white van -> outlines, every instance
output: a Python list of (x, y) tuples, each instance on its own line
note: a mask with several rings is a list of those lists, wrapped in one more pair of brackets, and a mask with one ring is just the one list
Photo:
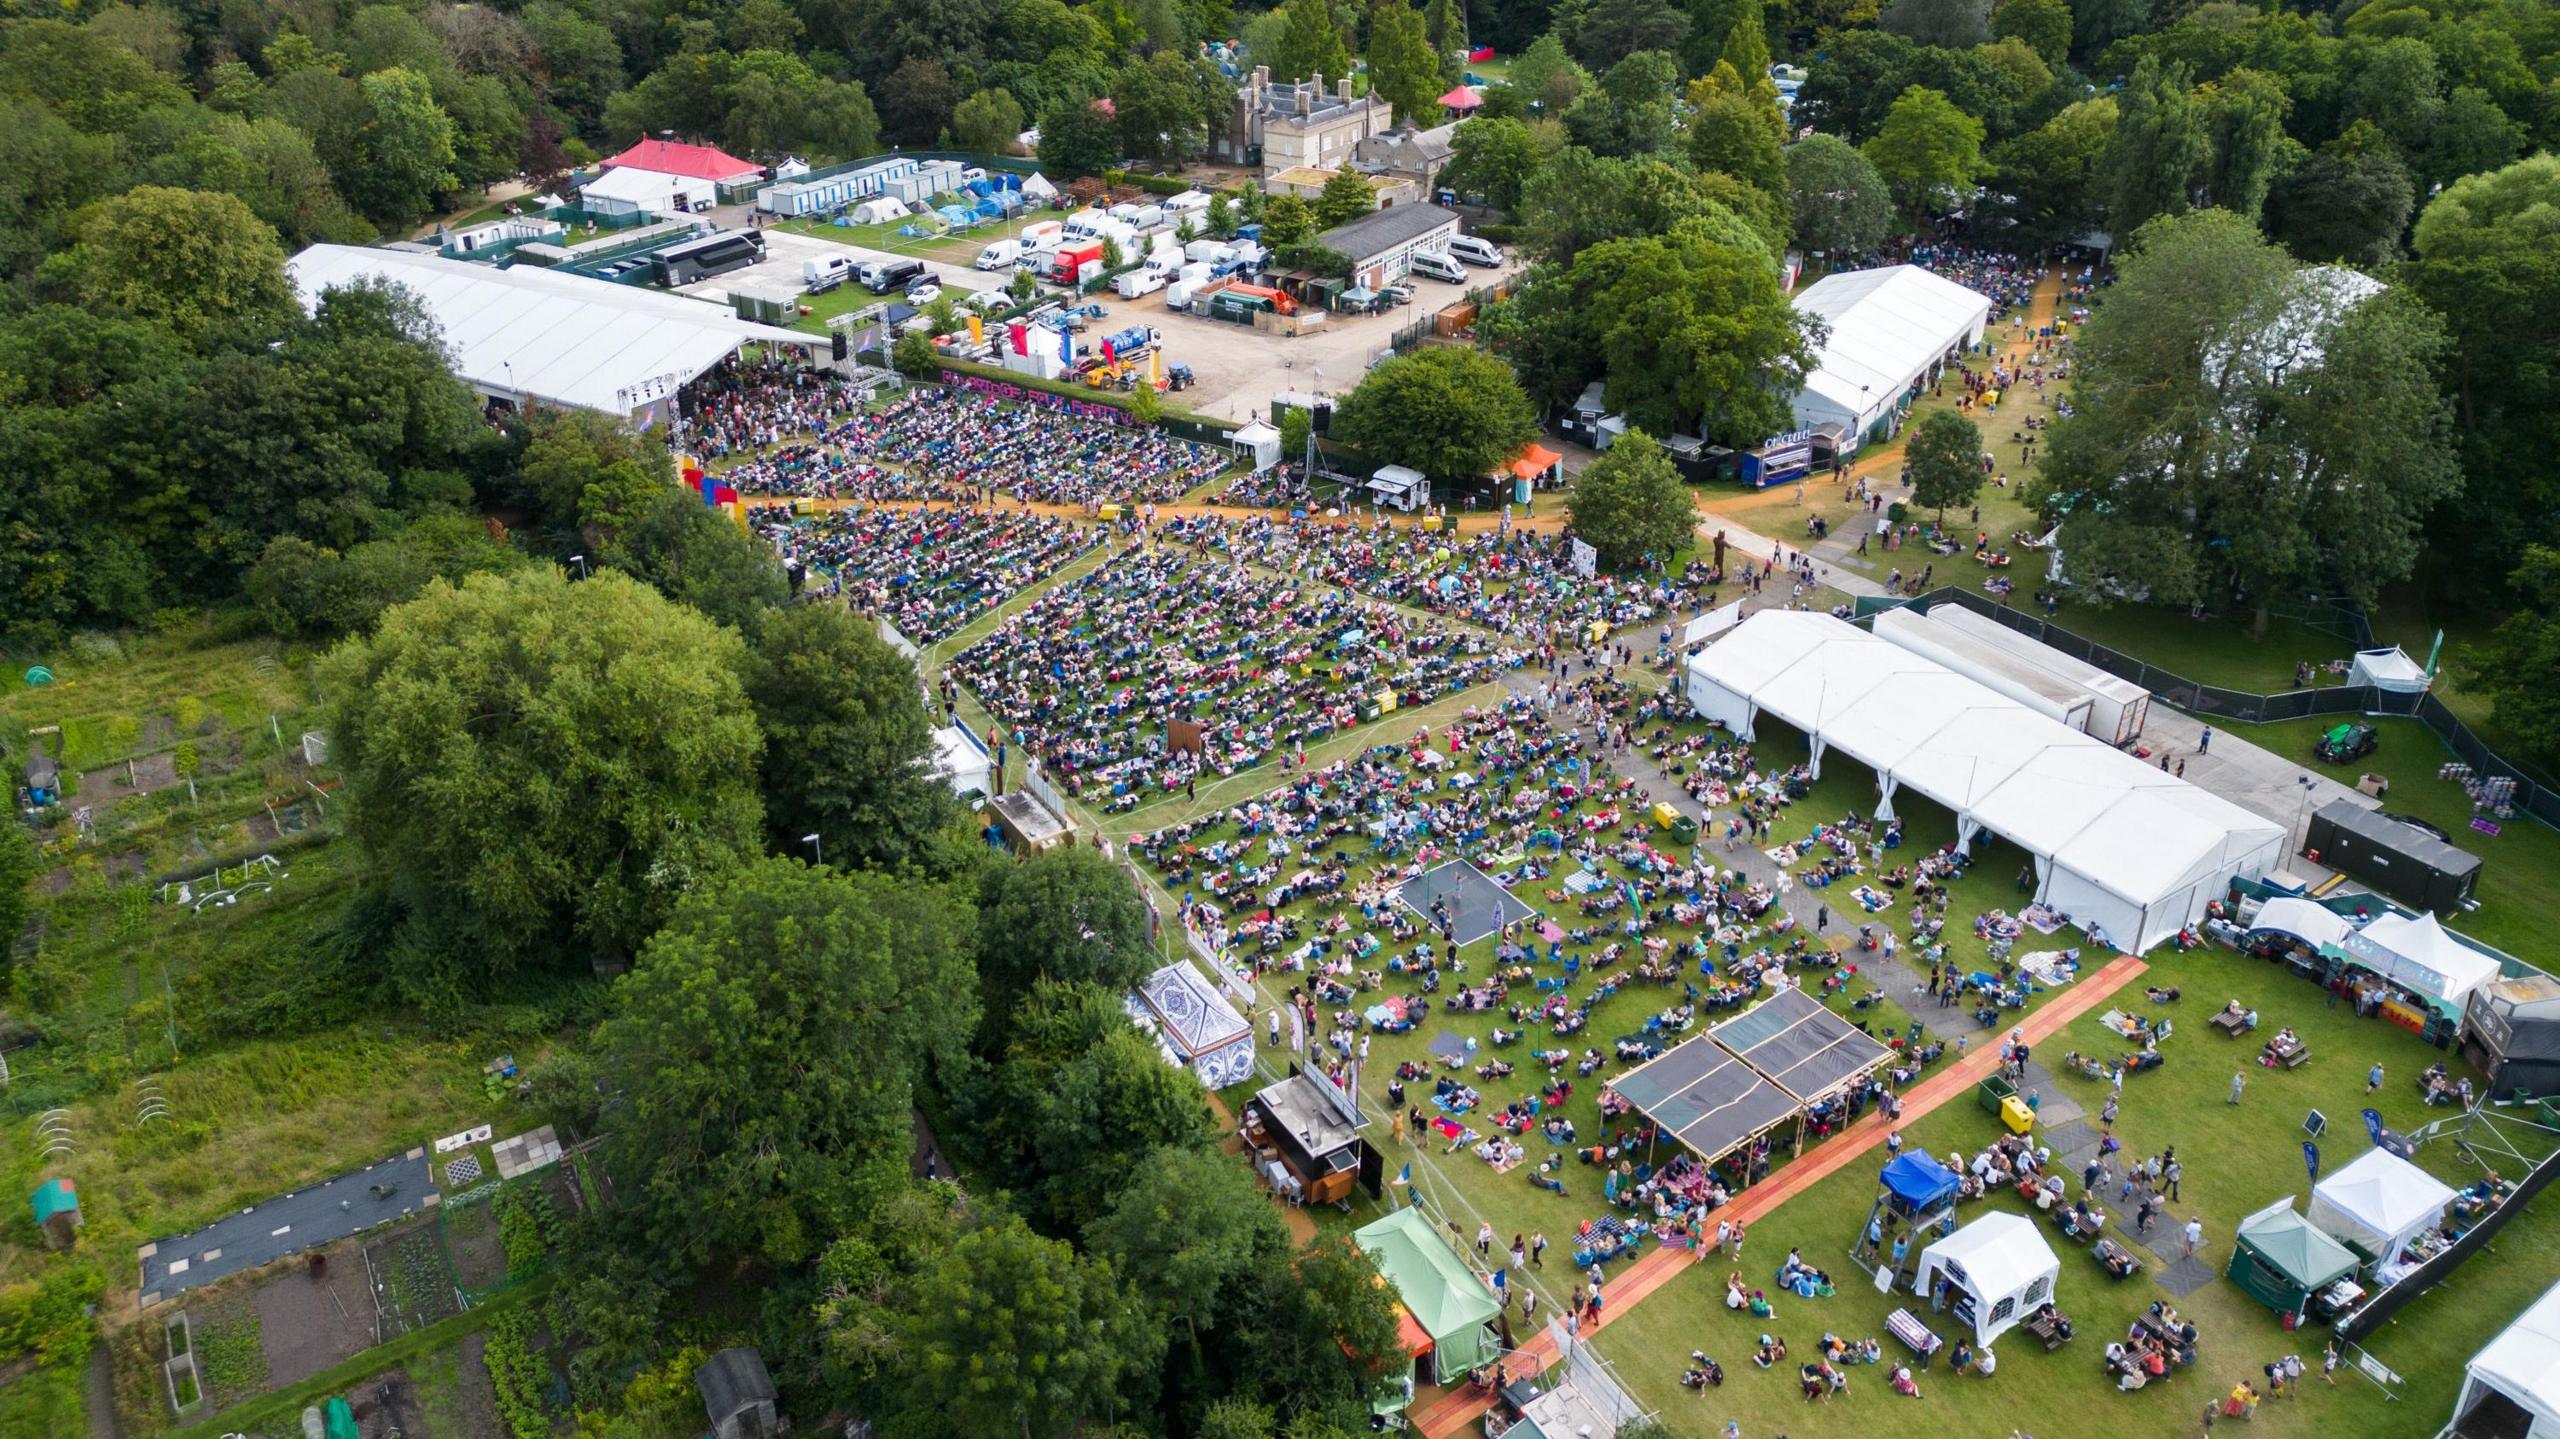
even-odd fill
[(1464, 284), (1468, 277), (1464, 267), (1447, 255), (1430, 252), (1424, 252), (1413, 255), (1408, 265), (1413, 273), (1449, 284)]
[(1017, 238), (1025, 249), (1053, 248), (1059, 243), (1063, 230), (1063, 224), (1056, 220), (1042, 220), (1029, 223), (1022, 227)]
[(853, 277), (856, 266), (851, 257), (839, 255), (804, 259), (802, 270), (804, 288), (807, 293), (818, 294), (834, 289)]
[(1116, 294), (1125, 299), (1135, 299), (1167, 287), (1167, 275), (1164, 271), (1148, 268), (1125, 270), (1114, 278), (1113, 287)]
[(1476, 236), (1461, 234), (1449, 240), (1448, 249), (1450, 254), (1465, 263), (1486, 268), (1497, 268), (1503, 264), (1505, 259), (1502, 251), (1492, 243)]
[(1006, 239), (992, 242), (982, 249), (973, 262), (973, 268), (982, 271), (998, 270), (1014, 265), (1021, 252), (1022, 246), (1015, 240)]

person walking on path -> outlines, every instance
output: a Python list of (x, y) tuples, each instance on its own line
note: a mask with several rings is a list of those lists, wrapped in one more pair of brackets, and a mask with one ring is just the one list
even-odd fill
[(2184, 1228), (2184, 1254), (2190, 1258), (2194, 1255), (2203, 1242), (2203, 1226), (2200, 1216), (2191, 1217)]
[(2209, 752), (2210, 743), (2214, 733), (2209, 725), (2202, 729), (2197, 752), (2199, 755)]
[(2163, 1167), (2162, 1172), (2166, 1188), (2166, 1197), (2171, 1201), (2177, 1201), (2180, 1196), (2180, 1182), (2182, 1175), (2182, 1165), (2173, 1157), (2169, 1157)]
[(2235, 1071), (2231, 1083), (2227, 1103), (2232, 1106), (2240, 1105), (2245, 1083), (2245, 1072)]
[(1548, 1242), (1542, 1231), (1532, 1235), (1531, 1246), (1531, 1266), (1543, 1268), (1543, 1254)]
[(1475, 1244), (1481, 1257), (1489, 1257), (1495, 1238), (1494, 1230), (1489, 1222), (1481, 1222)]
[(1523, 1236), (1515, 1234), (1510, 1250), (1511, 1263), (1515, 1269), (1525, 1271), (1527, 1267), (1527, 1254)]
[(2119, 1113), (2118, 1099), (2112, 1093), (2101, 1110), (2101, 1122), (2102, 1128), (2110, 1131)]

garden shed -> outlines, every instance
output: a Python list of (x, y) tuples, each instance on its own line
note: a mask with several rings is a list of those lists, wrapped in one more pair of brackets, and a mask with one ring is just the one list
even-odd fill
[(780, 1432), (776, 1403), (777, 1391), (758, 1350), (751, 1347), (733, 1347), (714, 1354), (696, 1373), (696, 1382), (717, 1439), (757, 1439)]

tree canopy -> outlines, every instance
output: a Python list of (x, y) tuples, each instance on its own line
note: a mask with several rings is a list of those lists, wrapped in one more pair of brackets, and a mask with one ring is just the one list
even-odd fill
[(1536, 433), (1536, 415), (1516, 378), (1501, 361), (1471, 349), (1432, 347), (1390, 360), (1371, 371), (1337, 407), (1331, 437), (1382, 463), (1407, 466), (1435, 479), (1473, 482), (1514, 458)]
[(1697, 516), (1689, 492), (1658, 443), (1641, 429), (1631, 428), (1580, 475), (1566, 501), (1573, 536), (1593, 545), (1603, 564), (1614, 570), (1629, 570), (1649, 558), (1659, 563), (1693, 542)]

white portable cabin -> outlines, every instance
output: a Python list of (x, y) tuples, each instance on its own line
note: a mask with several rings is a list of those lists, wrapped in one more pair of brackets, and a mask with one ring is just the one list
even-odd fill
[(2083, 690), (2093, 700), (2087, 734), (2120, 746), (2139, 736), (2145, 727), (2151, 694), (2139, 685), (2025, 635), (1960, 605), (1940, 604), (1926, 614), (1930, 624), (1946, 626), (1990, 644)]
[(823, 178), (787, 178), (782, 182), (759, 189), (755, 206), (762, 212), (789, 216), (825, 213), (883, 193), (891, 179), (915, 173), (922, 163), (910, 157), (894, 157)]
[(2094, 701), (2085, 691), (1978, 638), (1946, 626), (1931, 624), (1924, 616), (1904, 607), (1878, 613), (1874, 626), (1875, 635), (1907, 651), (1925, 657), (2084, 734), (2090, 731)]
[(1378, 469), (1364, 487), (1385, 506), (1409, 512), (1420, 509), (1428, 502), (1430, 493), (1428, 477), (1419, 472), (1406, 467), (1390, 465)]

